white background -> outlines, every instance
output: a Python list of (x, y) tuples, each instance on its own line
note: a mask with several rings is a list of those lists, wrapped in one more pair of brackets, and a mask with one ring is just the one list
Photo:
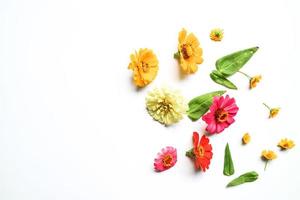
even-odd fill
[[(0, 184), (0, 200), (40, 200), (145, 199), (239, 199), (248, 200), (264, 198), (298, 200), (300, 196), (299, 155), (300, 135), (299, 120), (299, 81), (300, 25), (299, 6), (296, 0), (208, 1), (152, 1), (50, 0), (46, 1), (34, 0), (15, 1), (1, 0), (0, 5)], [(231, 96), (235, 97), (240, 110), (236, 118), (236, 122), (222, 133), (210, 137), (214, 154), (210, 168), (206, 173), (195, 173), (192, 162), (183, 154), (191, 147), (192, 131), (203, 133), (205, 126), (204, 121), (191, 122), (187, 117), (176, 125), (167, 128), (152, 120), (145, 110), (145, 95), (153, 88), (164, 84), (180, 90), (187, 100), (204, 93), (225, 88), (210, 81), (209, 74), (213, 69), (216, 59), (229, 53), (253, 46), (261, 47), (243, 70), (251, 75), (262, 74), (263, 79), (256, 89), (248, 90), (248, 79), (238, 74), (230, 79), (240, 87), (238, 91), (227, 91)], [(177, 46), (177, 34), (183, 26), (199, 38), (204, 52), (204, 61), (196, 74), (184, 78), (180, 77), (178, 65), (173, 56)], [(136, 90), (131, 81), (132, 73), (127, 69), (130, 54), (136, 50), (143, 47), (152, 48), (157, 55), (160, 63), (159, 73), (154, 82), (142, 90)], [(168, 145), (178, 148), (178, 163), (171, 169), (160, 174), (153, 171), (153, 160), (160, 149)], [(255, 169), (261, 176), (256, 182), (232, 188), (224, 188), (229, 181), (240, 174)], [(226, 177), (222, 174), (225, 143), (229, 141), (236, 171), (232, 177)], [(268, 165), (267, 170), (263, 172), (264, 162), (259, 158), (262, 149), (274, 149), (279, 157)], [(296, 147), (288, 152), (279, 152), (276, 145), (283, 136), (295, 140)], [(209, 31), (217, 26), (225, 30), (224, 41), (217, 43), (209, 40)], [(278, 117), (270, 120), (267, 111), (262, 102), (283, 108)], [(253, 138), (248, 146), (241, 146), (241, 136), (248, 131)]]

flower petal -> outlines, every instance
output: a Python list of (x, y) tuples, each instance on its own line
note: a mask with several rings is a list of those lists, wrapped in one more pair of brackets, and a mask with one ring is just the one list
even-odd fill
[(199, 134), (197, 132), (193, 132), (193, 144), (194, 148), (198, 147), (199, 139)]

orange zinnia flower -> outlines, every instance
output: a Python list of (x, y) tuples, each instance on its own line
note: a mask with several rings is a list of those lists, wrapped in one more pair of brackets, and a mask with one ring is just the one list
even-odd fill
[(178, 40), (179, 44), (178, 45), (178, 52), (174, 54), (174, 56), (179, 62), (181, 69), (181, 71), (185, 74), (190, 74), (194, 73), (198, 70), (198, 66), (197, 65), (202, 63), (203, 62), (202, 53), (202, 49), (198, 40), (194, 34), (190, 33), (188, 34), (186, 30), (182, 29), (179, 33)]
[(210, 163), (210, 161), (213, 155), (212, 151), (212, 147), (210, 143), (209, 145), (209, 139), (204, 135), (202, 136), (200, 140), (199, 139), (199, 134), (196, 132), (194, 132), (193, 135), (193, 146), (194, 146), (193, 150), (195, 167), (196, 169), (200, 169), (205, 172), (209, 167)]
[(158, 60), (156, 56), (153, 52), (152, 50), (145, 48), (143, 49), (139, 49), (139, 51), (134, 54), (131, 54), (130, 57), (131, 62), (129, 64), (128, 68), (132, 70), (133, 72), (133, 80), (134, 84), (138, 87), (144, 87), (150, 83), (154, 80), (157, 74), (159, 68), (158, 65)]

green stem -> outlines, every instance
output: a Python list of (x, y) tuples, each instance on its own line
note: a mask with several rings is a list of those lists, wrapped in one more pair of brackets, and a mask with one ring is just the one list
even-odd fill
[(241, 71), (237, 71), (247, 77), (249, 79), (251, 79), (251, 76), (250, 76), (245, 73)]
[(271, 107), (270, 107), (265, 103), (262, 104), (269, 109), (270, 111), (271, 109)]
[(268, 159), (265, 163), (264, 171), (265, 171), (268, 163)]

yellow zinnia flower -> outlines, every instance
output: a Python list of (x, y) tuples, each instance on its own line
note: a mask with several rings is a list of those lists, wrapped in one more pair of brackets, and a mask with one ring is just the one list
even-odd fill
[(192, 33), (187, 34), (187, 30), (183, 29), (179, 32), (178, 41), (179, 41), (178, 48), (178, 52), (173, 56), (178, 59), (181, 67), (181, 71), (185, 74), (190, 74), (195, 73), (198, 69), (198, 68), (197, 64), (201, 64), (203, 62), (202, 55), (202, 49), (198, 40), (194, 34)]
[(268, 162), (268, 161), (273, 160), (277, 158), (277, 156), (275, 152), (270, 150), (263, 150), (261, 155), (262, 159), (266, 161), (266, 163), (264, 169), (265, 170), (267, 166)]
[(212, 29), (210, 33), (210, 39), (214, 41), (221, 41), (223, 39), (224, 35), (223, 30), (219, 28), (214, 28), (216, 29)]
[(262, 77), (261, 75), (256, 75), (258, 76), (251, 77), (250, 82), (250, 87), (249, 85), (250, 89), (251, 89), (255, 88), (260, 81), (261, 81)]
[(166, 125), (170, 125), (179, 121), (183, 118), (183, 116), (186, 112), (187, 108), (187, 104), (186, 102), (179, 92), (165, 87), (161, 88), (156, 88), (150, 92), (148, 94), (146, 98), (146, 107), (148, 112), (153, 118), (161, 123)]
[(135, 85), (139, 87), (143, 87), (147, 85), (152, 82), (155, 78), (157, 74), (158, 70), (158, 60), (156, 56), (153, 52), (152, 50), (145, 48), (143, 49), (139, 49), (139, 51), (134, 54), (131, 54), (130, 57), (131, 61), (128, 67), (130, 69), (133, 71), (133, 81)]
[(250, 141), (251, 140), (251, 136), (247, 133), (245, 133), (242, 138), (243, 144), (248, 144)]
[(285, 150), (293, 148), (295, 145), (293, 140), (290, 140), (286, 138), (285, 139), (281, 139), (277, 146), (281, 148), (283, 150)]

